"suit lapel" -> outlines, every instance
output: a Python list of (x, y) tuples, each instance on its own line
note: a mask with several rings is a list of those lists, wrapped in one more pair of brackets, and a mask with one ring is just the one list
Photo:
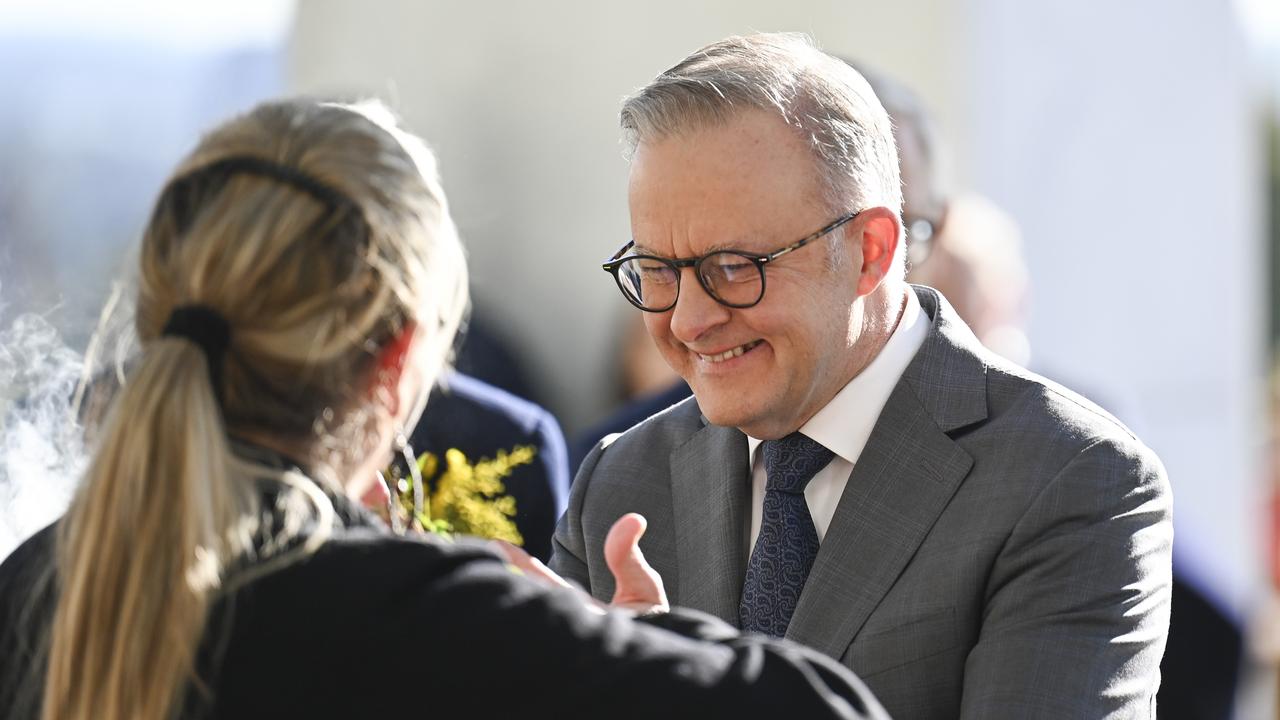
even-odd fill
[(800, 598), (786, 636), (838, 659), (906, 566), (972, 465), (972, 459), (936, 426), (906, 386), (899, 384), (877, 423), (843, 493)]
[(986, 419), (986, 367), (970, 348), (978, 343), (939, 296), (928, 288), (915, 288), (923, 309), (934, 320), (930, 334), (891, 394), (848, 481), (792, 619), (787, 636), (839, 659), (905, 568), (972, 466), (972, 458), (949, 437), (948, 432)]
[(738, 622), (738, 607), (746, 565), (750, 494), (746, 436), (736, 429), (708, 424), (671, 455), (672, 491), (679, 573), (673, 604), (708, 612), (736, 626)]

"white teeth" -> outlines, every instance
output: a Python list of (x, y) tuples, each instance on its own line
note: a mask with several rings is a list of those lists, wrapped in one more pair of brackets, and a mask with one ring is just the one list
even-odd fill
[(698, 354), (703, 361), (714, 363), (718, 363), (734, 357), (739, 357), (749, 350), (758, 345), (760, 341), (754, 341), (744, 345), (738, 346), (719, 354), (713, 355), (708, 355)]

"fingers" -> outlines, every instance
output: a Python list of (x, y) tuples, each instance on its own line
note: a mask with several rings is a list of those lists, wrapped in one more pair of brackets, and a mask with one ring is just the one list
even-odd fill
[(627, 607), (645, 612), (656, 609), (667, 610), (667, 601), (661, 577), (647, 562), (638, 544), (647, 527), (647, 520), (637, 513), (628, 513), (617, 520), (610, 530), (605, 542), (605, 557), (607, 565), (614, 576), (616, 588), (612, 605)]
[(532, 579), (554, 587), (565, 588), (573, 592), (588, 610), (595, 612), (604, 613), (603, 605), (582, 590), (563, 579), (538, 559), (530, 555), (522, 549), (502, 540), (491, 540), (490, 545), (506, 558), (507, 562)]
[(530, 555), (522, 549), (502, 540), (493, 540), (490, 544), (501, 552), (509, 563), (527, 575), (552, 585), (563, 587), (572, 587), (570, 584), (536, 558)]

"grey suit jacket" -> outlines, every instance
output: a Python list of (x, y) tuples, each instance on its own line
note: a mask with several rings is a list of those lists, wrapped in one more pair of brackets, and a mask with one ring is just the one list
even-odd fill
[[(1087, 401), (984, 350), (942, 297), (929, 288), (914, 287), (933, 327), (891, 395), (844, 490), (786, 635), (837, 658), (859, 675), (895, 718), (1152, 718), (1169, 616), (1172, 535), (1170, 490), (1160, 461), (1118, 421)], [(603, 541), (612, 523), (625, 512), (640, 512), (650, 521), (640, 547), (664, 579), (671, 603), (709, 612), (735, 625), (747, 557), (750, 491), (746, 436), (738, 430), (708, 424), (691, 398), (596, 447), (583, 463), (556, 533), (551, 568), (607, 601), (615, 588), (603, 555)]]

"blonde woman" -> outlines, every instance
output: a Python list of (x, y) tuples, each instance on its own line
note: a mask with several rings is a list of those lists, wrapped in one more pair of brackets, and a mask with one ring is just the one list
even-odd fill
[(627, 518), (617, 549), (620, 601), (649, 615), (597, 608), (522, 558), (537, 580), (520, 576), (485, 546), (397, 536), (350, 499), (368, 495), (400, 429), (412, 424), (449, 348), (466, 299), (465, 263), (428, 150), (376, 108), (298, 101), (267, 104), (214, 130), (178, 168), (161, 193), (142, 242), (133, 325), (141, 348), (94, 438), (96, 451), (67, 515), (23, 545), (0, 566), (0, 716), (14, 718), (129, 720), (180, 717), (410, 717), (452, 712), (472, 717), (621, 717), (712, 713), (748, 717), (874, 717), (881, 711), (859, 682), (834, 663), (796, 646), (743, 636), (712, 620), (666, 608), (660, 584), (648, 577), (634, 545), (643, 525)]

